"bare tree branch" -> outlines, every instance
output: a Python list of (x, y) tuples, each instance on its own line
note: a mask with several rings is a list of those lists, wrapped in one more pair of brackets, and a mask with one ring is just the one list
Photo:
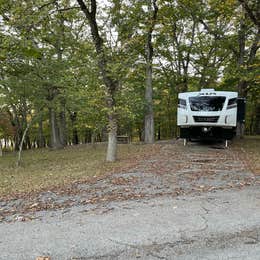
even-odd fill
[(81, 9), (85, 15), (86, 15), (87, 19), (91, 19), (91, 14), (84, 1), (81, 0), (77, 0), (78, 4), (79, 4)]
[[(239, 0), (239, 1), (242, 5), (247, 13), (251, 21), (259, 28), (260, 28), (260, 26), (259, 13), (257, 14), (255, 15), (252, 9), (248, 4), (248, 1), (246, 0), (247, 1), (243, 0)], [(259, 3), (258, 6), (259, 8)], [(259, 12), (259, 10), (257, 11)]]
[(81, 8), (77, 6), (73, 6), (71, 7), (63, 8), (55, 10), (58, 12), (63, 12), (71, 10), (76, 10)]
[(91, 14), (93, 15), (93, 19), (95, 17), (96, 13), (97, 5), (96, 4), (96, 0), (91, 0)]
[(58, 0), (55, 0), (48, 2), (39, 7), (38, 10), (42, 10), (44, 8), (48, 6), (56, 3), (57, 1)]

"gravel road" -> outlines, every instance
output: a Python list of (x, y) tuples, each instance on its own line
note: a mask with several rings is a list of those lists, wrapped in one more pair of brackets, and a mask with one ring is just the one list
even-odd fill
[(231, 148), (225, 149), (211, 145), (191, 144), (187, 147), (183, 147), (179, 141), (172, 143), (161, 143), (159, 152), (148, 159), (137, 164), (131, 171), (107, 176), (103, 178), (99, 178), (90, 183), (77, 183), (65, 191), (48, 191), (31, 198), (19, 198), (7, 201), (0, 201), (0, 259), (7, 260), (35, 260), (37, 256), (50, 256), (52, 260), (115, 259), (249, 259), (260, 260), (260, 180), (259, 176), (250, 172), (237, 151)]

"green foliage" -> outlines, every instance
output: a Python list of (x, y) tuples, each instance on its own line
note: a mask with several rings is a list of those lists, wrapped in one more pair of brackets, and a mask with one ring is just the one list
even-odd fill
[[(13, 142), (25, 128), (27, 119), (36, 114), (43, 107), (42, 114), (32, 127), (28, 135), (33, 143), (38, 140), (40, 124), (43, 124), (43, 134), (48, 144), (50, 139), (49, 109), (54, 108), (58, 118), (64, 111), (67, 126), (68, 142), (72, 139), (73, 129), (77, 129), (81, 143), (85, 138), (86, 132), (102, 135), (106, 127), (107, 115), (106, 100), (107, 92), (103, 85), (97, 64), (97, 59), (91, 39), (89, 27), (77, 4), (68, 0), (52, 1), (39, 0), (35, 1), (8, 1), (0, 1), (0, 107), (8, 116), (9, 123), (14, 126), (14, 132), (0, 126), (2, 136), (8, 136)], [(257, 124), (255, 116), (259, 98), (259, 54), (251, 55), (255, 42), (259, 36), (259, 29), (237, 0), (224, 1), (218, 0), (197, 1), (187, 0), (158, 0), (159, 13), (153, 36), (154, 56), (153, 72), (154, 86), (154, 104), (156, 131), (164, 138), (168, 138), (175, 134), (177, 94), (182, 91), (199, 89), (203, 87), (213, 87), (219, 90), (236, 90), (242, 81), (246, 82), (246, 92), (249, 102), (247, 114), (250, 123)], [(150, 22), (147, 18), (147, 1), (126, 1), (110, 0), (107, 5), (99, 5), (97, 17), (103, 38), (108, 65), (108, 74), (119, 82), (119, 88), (116, 97), (116, 109), (119, 125), (119, 132), (141, 137), (146, 104), (144, 100), (145, 74), (145, 34)], [(257, 11), (257, 1), (250, 1), (249, 5), (254, 15)], [(76, 122), (72, 123), (71, 116), (74, 111), (77, 115)], [(244, 49), (242, 54), (240, 49), (244, 40)]]

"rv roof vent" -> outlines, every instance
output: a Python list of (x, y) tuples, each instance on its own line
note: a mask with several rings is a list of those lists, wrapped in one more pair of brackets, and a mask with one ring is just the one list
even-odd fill
[(201, 92), (210, 92), (215, 91), (215, 89), (201, 89)]

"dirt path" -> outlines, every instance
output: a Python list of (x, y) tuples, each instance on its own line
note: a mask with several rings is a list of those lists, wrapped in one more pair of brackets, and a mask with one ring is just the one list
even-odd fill
[(181, 141), (160, 143), (155, 145), (158, 152), (145, 160), (137, 162), (135, 167), (128, 171), (96, 178), (86, 183), (76, 183), (64, 189), (43, 192), (35, 196), (28, 196), (7, 201), (0, 201), (0, 260), (33, 260), (40, 255), (51, 256), (51, 260), (122, 259), (215, 259), (244, 259), (251, 260), (260, 259), (260, 188), (260, 178), (249, 171), (246, 163), (241, 160), (243, 156), (234, 148), (223, 149), (219, 146), (193, 144), (183, 147)]
[(174, 142), (172, 141), (156, 144), (159, 153), (154, 154), (144, 161), (138, 161), (136, 167), (127, 172), (124, 172), (93, 179), (87, 183), (76, 183), (61, 190), (44, 191), (36, 196), (29, 196), (8, 201), (0, 201), (0, 221), (5, 222), (11, 222), (17, 220), (24, 221), (42, 217), (44, 211), (49, 210), (56, 210), (60, 209), (67, 212), (71, 207), (79, 205), (84, 205), (86, 211), (90, 211), (97, 210), (105, 212), (111, 210), (107, 205), (112, 201), (117, 201), (145, 199), (167, 195), (175, 197), (175, 196), (192, 194), (197, 195), (204, 192), (228, 189), (232, 188), (241, 189), (247, 186), (259, 185), (260, 178), (251, 173), (242, 160), (242, 156), (235, 150), (231, 147), (227, 149), (222, 149), (223, 145), (216, 145), (192, 143), (184, 147), (180, 141)]

